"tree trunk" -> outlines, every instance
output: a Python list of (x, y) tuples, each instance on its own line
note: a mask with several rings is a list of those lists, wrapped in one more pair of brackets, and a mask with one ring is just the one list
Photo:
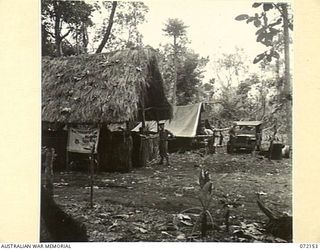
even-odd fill
[(176, 105), (177, 99), (177, 94), (176, 96), (177, 88), (177, 76), (178, 78), (177, 69), (177, 44), (176, 40), (177, 38), (178, 37), (174, 36), (174, 41), (173, 45), (174, 49), (174, 78), (173, 87), (172, 100), (172, 104), (175, 105)]
[(54, 35), (56, 50), (56, 56), (58, 57), (62, 56), (62, 48), (61, 44), (62, 40), (61, 35), (61, 16), (60, 5), (58, 1), (54, 1), (53, 4), (54, 11), (55, 15), (54, 22)]
[(61, 21), (62, 23), (61, 16), (61, 12), (60, 7), (58, 3), (58, 1), (54, 1), (54, 11), (56, 14), (55, 13), (54, 28), (54, 36), (56, 48), (56, 56), (58, 57), (63, 56), (62, 45), (62, 43), (63, 39), (67, 37), (71, 31), (71, 29), (68, 30), (66, 34), (62, 35), (61, 34), (61, 25), (62, 27)]
[(111, 33), (111, 31), (113, 23), (114, 16), (117, 5), (117, 1), (113, 1), (112, 4), (112, 8), (107, 29), (102, 41), (101, 42), (96, 52), (97, 53), (101, 53), (101, 52), (106, 44), (108, 40)]
[(55, 38), (56, 52), (56, 56), (58, 57), (62, 56), (62, 48), (61, 43), (62, 41), (60, 33), (60, 17), (61, 16), (57, 15), (55, 21), (54, 29), (55, 31)]
[(286, 123), (287, 127), (287, 143), (291, 148), (292, 144), (292, 96), (291, 83), (290, 66), (289, 45), (289, 32), (288, 19), (288, 15), (287, 4), (286, 3), (282, 4), (281, 4), (283, 12), (284, 30), (284, 38), (285, 66), (285, 76), (284, 91), (284, 95), (286, 99), (286, 111), (287, 119)]
[(261, 85), (260, 90), (261, 104), (262, 114), (260, 118), (261, 121), (263, 121), (265, 117), (266, 109), (266, 95), (264, 89), (264, 85)]
[(87, 53), (88, 40), (89, 40), (88, 36), (87, 25), (86, 23), (83, 23), (81, 29), (82, 37), (83, 53)]

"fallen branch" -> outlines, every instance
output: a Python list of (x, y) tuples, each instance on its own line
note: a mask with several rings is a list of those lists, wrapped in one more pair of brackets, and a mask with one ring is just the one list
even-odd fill
[(290, 216), (286, 214), (277, 212), (280, 215), (277, 215), (272, 211), (264, 205), (260, 199), (259, 194), (258, 196), (257, 203), (262, 212), (269, 218), (269, 221), (266, 226), (266, 232), (270, 233), (275, 236), (290, 242), (292, 241), (292, 216)]

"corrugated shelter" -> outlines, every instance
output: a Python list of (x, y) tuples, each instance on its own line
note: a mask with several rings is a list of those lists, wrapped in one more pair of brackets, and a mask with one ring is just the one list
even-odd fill
[[(121, 152), (125, 151), (128, 144), (128, 133), (120, 132), (113, 134), (107, 126), (116, 123), (127, 123), (145, 120), (155, 120), (172, 119), (172, 109), (164, 94), (162, 77), (159, 70), (155, 51), (150, 47), (138, 49), (127, 49), (110, 53), (106, 53), (55, 58), (43, 57), (42, 62), (42, 120), (45, 125), (52, 124), (63, 126), (86, 125), (86, 124), (100, 127), (99, 151), (101, 164), (110, 167), (110, 163), (105, 156), (113, 154), (112, 158), (121, 158)], [(113, 165), (119, 165), (117, 160), (113, 159)], [(126, 166), (114, 170), (125, 170)]]

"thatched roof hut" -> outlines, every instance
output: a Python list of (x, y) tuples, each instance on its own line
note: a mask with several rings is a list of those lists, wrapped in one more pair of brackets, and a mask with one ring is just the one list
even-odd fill
[(141, 107), (144, 106), (145, 114), (145, 120), (157, 120), (170, 119), (172, 114), (170, 105), (165, 96), (163, 88), (163, 81), (159, 71), (155, 51), (149, 47), (141, 49), (129, 49), (107, 53), (56, 58), (52, 59), (48, 58), (42, 58), (42, 121), (47, 122), (72, 123), (97, 123), (101, 124), (120, 123), (132, 120), (141, 120), (142, 116)]

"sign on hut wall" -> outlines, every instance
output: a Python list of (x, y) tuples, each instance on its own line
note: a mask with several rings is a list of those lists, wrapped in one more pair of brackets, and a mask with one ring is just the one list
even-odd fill
[(68, 144), (67, 149), (69, 152), (82, 153), (91, 153), (91, 148), (92, 150), (93, 145), (95, 145), (95, 151), (93, 152), (97, 153), (97, 148), (100, 130), (99, 128), (82, 129), (70, 128), (68, 132)]

